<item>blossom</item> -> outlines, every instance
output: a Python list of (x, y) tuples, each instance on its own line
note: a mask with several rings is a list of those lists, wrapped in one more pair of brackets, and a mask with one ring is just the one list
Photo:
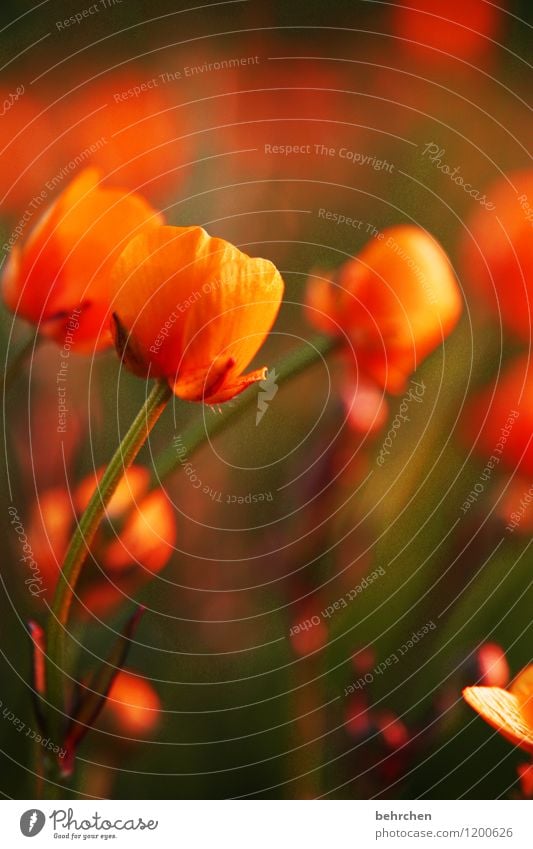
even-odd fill
[(2, 276), (3, 297), (9, 309), (37, 326), (40, 332), (64, 346), (68, 338), (69, 349), (80, 352), (109, 346), (112, 342), (109, 330), (110, 270), (127, 241), (142, 229), (160, 224), (162, 219), (142, 197), (116, 188), (100, 186), (98, 170), (86, 169), (72, 182), (43, 215), (21, 247), (15, 243)]
[(283, 280), (274, 265), (265, 259), (251, 258), (226, 241), (209, 236), (201, 227), (173, 227), (163, 226), (142, 232), (127, 245), (113, 269), (112, 284), (115, 295), (113, 306), (115, 343), (128, 368), (138, 375), (167, 379), (176, 395), (183, 399), (211, 403), (223, 402), (242, 392), (249, 384), (265, 379), (266, 368), (242, 374), (264, 341), (276, 318), (283, 294)]
[(529, 665), (517, 676), (508, 689), (480, 686), (468, 687), (463, 691), (463, 695), (468, 704), (475, 710), (494, 728), (513, 744), (520, 747), (533, 754), (533, 665)]
[(356, 258), (348, 260), (335, 274), (312, 278), (307, 289), (307, 308), (310, 321), (319, 328), (327, 332), (346, 336), (347, 345), (351, 345), (360, 371), (389, 392), (398, 393), (404, 390), (408, 378), (418, 366), (450, 333), (460, 316), (462, 304), (457, 284), (445, 253), (435, 240), (422, 230), (413, 226), (404, 225), (386, 229), (373, 238)]

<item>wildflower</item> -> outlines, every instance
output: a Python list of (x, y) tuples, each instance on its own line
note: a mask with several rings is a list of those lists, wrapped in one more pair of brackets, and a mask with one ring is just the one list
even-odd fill
[(200, 227), (170, 227), (164, 226), (145, 231), (130, 242), (122, 253), (113, 270), (112, 283), (116, 295), (113, 306), (115, 343), (128, 368), (138, 375), (167, 379), (177, 397), (192, 401), (223, 402), (237, 395), (252, 383), (265, 379), (265, 367), (243, 375), (245, 369), (263, 343), (277, 316), (283, 292), (283, 280), (273, 264), (263, 259), (249, 257), (224, 240), (211, 237)]
[(108, 347), (113, 342), (108, 328), (110, 293), (109, 273), (115, 261), (129, 239), (143, 228), (161, 224), (162, 219), (142, 197), (119, 189), (102, 187), (99, 182), (99, 173), (93, 169), (85, 169), (64, 191), (42, 216), (22, 246), (14, 245), (2, 276), (3, 297), (9, 309), (37, 326), (39, 332), (64, 346), (68, 340), (68, 350), (82, 352)]
[(391, 393), (399, 393), (404, 390), (408, 378), (418, 366), (449, 334), (458, 320), (461, 310), (461, 298), (449, 261), (438, 243), (422, 230), (412, 226), (397, 226), (379, 233), (356, 258), (348, 260), (336, 274), (310, 280), (307, 296), (308, 314), (311, 322), (324, 331), (345, 336), (347, 345), (351, 345), (361, 373)]

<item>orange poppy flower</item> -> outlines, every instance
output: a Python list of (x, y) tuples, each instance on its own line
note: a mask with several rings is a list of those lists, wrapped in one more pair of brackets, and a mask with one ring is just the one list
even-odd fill
[(308, 315), (312, 323), (326, 332), (347, 335), (353, 346), (358, 366), (367, 376), (392, 393), (402, 392), (408, 378), (417, 367), (450, 333), (460, 316), (462, 304), (457, 284), (445, 253), (435, 240), (419, 228), (405, 225), (386, 229), (369, 243), (357, 257), (348, 261), (333, 276), (311, 279), (307, 294)]
[(110, 298), (109, 271), (128, 240), (143, 228), (161, 224), (162, 219), (144, 199), (119, 189), (100, 187), (98, 171), (86, 168), (68, 187), (42, 217), (21, 248), (17, 243), (13, 248), (2, 277), (4, 299), (9, 309), (38, 326), (40, 332), (70, 350), (82, 351), (110, 346), (111, 342), (107, 318)]
[(111, 719), (114, 727), (119, 732), (135, 735), (151, 733), (156, 729), (160, 721), (161, 709), (161, 703), (157, 692), (148, 680), (142, 676), (123, 669), (116, 676), (111, 687), (105, 704), (104, 715)]
[(211, 237), (200, 227), (165, 227), (149, 229), (133, 239), (121, 254), (113, 270), (115, 343), (127, 367), (139, 375), (166, 378), (177, 396), (183, 399), (211, 403), (223, 402), (242, 392), (251, 383), (265, 379), (266, 368), (243, 375), (244, 370), (263, 343), (277, 316), (283, 293), (283, 280), (274, 265), (267, 260), (249, 257), (224, 240)]
[(533, 170), (510, 173), (487, 188), (486, 195), (494, 205), (493, 209), (477, 208), (468, 222), (461, 248), (465, 282), (472, 286), (478, 296), (481, 306), (498, 316), (507, 328), (526, 341), (531, 339), (533, 324), (533, 242), (531, 235), (533, 216)]
[(497, 687), (468, 687), (463, 691), (463, 695), (468, 704), (475, 710), (494, 728), (513, 744), (520, 747), (533, 754), (533, 665), (529, 665), (521, 672), (510, 686), (508, 690)]
[[(145, 468), (133, 465), (124, 475), (106, 510), (107, 519), (116, 529), (110, 533), (105, 526), (100, 528), (92, 547), (92, 553), (100, 569), (95, 568), (89, 563), (83, 572), (79, 587), (79, 595), (83, 605), (94, 613), (104, 612), (120, 603), (123, 593), (132, 594), (148, 579), (166, 565), (174, 549), (176, 534), (174, 514), (171, 505), (163, 492), (157, 489), (148, 494), (149, 474)], [(38, 565), (44, 594), (51, 599), (76, 520), (85, 509), (103, 473), (103, 468), (96, 473), (87, 476), (71, 494), (61, 488), (54, 488), (42, 494), (34, 506), (29, 525), (29, 537), (35, 561)]]

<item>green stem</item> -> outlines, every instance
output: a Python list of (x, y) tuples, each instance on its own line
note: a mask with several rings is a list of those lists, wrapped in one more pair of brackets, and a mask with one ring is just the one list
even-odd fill
[[(204, 416), (190, 425), (184, 432), (180, 441), (185, 450), (185, 454), (188, 458), (207, 441), (227, 429), (229, 425), (246, 411), (257, 405), (257, 393), (246, 392), (235, 401), (232, 406), (227, 405), (221, 415), (205, 420)], [(274, 369), (276, 376), (276, 384), (280, 387), (325, 358), (329, 353), (338, 348), (342, 341), (335, 337), (317, 336), (304, 345), (289, 353)], [(182, 465), (184, 454), (178, 455), (174, 447), (169, 445), (156, 460), (152, 480), (153, 487), (158, 485)]]
[(117, 449), (77, 526), (69, 545), (58, 581), (48, 621), (46, 667), (47, 693), (51, 716), (51, 730), (55, 727), (57, 735), (54, 739), (61, 739), (60, 731), (61, 715), (64, 706), (63, 675), (65, 652), (66, 627), (76, 585), (83, 565), (87, 557), (96, 532), (104, 516), (106, 507), (124, 474), (125, 470), (131, 465), (172, 395), (172, 391), (166, 381), (158, 381), (153, 388)]

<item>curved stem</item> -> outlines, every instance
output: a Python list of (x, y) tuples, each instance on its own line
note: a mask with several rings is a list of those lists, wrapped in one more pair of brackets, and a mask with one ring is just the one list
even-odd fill
[(70, 542), (58, 580), (47, 626), (47, 639), (46, 672), (48, 701), (51, 705), (52, 725), (59, 726), (57, 712), (63, 709), (62, 671), (64, 666), (66, 627), (77, 581), (98, 527), (104, 516), (106, 507), (124, 474), (125, 470), (131, 465), (172, 395), (172, 391), (166, 381), (158, 381), (153, 388), (117, 449), (78, 524)]
[[(206, 421), (203, 416), (188, 427), (181, 436), (180, 442), (185, 451), (186, 456), (189, 457), (208, 440), (227, 429), (230, 424), (247, 410), (257, 405), (257, 393), (246, 392), (235, 401), (232, 406), (228, 405), (221, 414)], [(304, 345), (291, 352), (270, 371), (275, 372), (275, 383), (279, 387), (288, 382), (322, 360), (341, 345), (342, 339), (335, 337), (317, 336)], [(182, 465), (184, 454), (178, 455), (174, 447), (170, 446), (156, 458), (155, 467), (152, 477), (152, 486), (158, 485)]]

